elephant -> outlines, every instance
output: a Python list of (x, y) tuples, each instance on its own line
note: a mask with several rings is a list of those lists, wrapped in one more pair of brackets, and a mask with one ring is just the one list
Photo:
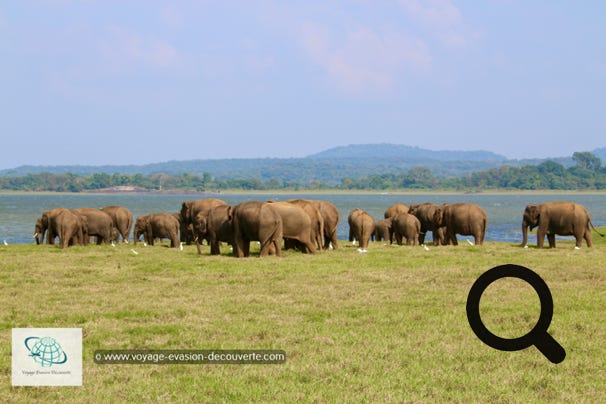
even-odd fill
[(349, 233), (349, 241), (353, 242), (354, 240), (358, 240), (359, 242), (360, 249), (364, 250), (368, 247), (369, 241), (374, 231), (374, 219), (366, 212), (357, 207), (349, 213), (348, 222), (350, 228)]
[(397, 214), (402, 213), (408, 213), (409, 209), (410, 208), (406, 205), (402, 203), (396, 203), (388, 208), (384, 213), (384, 217), (385, 219), (396, 216)]
[(33, 236), (36, 241), (36, 244), (42, 244), (46, 235), (47, 244), (55, 244), (55, 239), (58, 235), (57, 229), (54, 226), (54, 221), (50, 220), (58, 214), (67, 208), (56, 208), (52, 209), (43, 211), (41, 217), (38, 218), (35, 225), (35, 232)]
[[(112, 240), (113, 228), (114, 228), (112, 219), (110, 215), (98, 209), (92, 208), (78, 208), (72, 210), (73, 212), (86, 217), (88, 228), (88, 236), (96, 236), (97, 244), (108, 243)], [(88, 244), (87, 239), (84, 244)]]
[(153, 246), (156, 238), (162, 239), (167, 237), (171, 242), (170, 247), (175, 248), (179, 247), (179, 236), (180, 224), (177, 215), (168, 213), (156, 213), (149, 215), (147, 220), (146, 231), (149, 244)]
[(44, 211), (41, 218), (36, 221), (36, 233), (34, 237), (39, 245), (43, 240), (45, 231), (48, 231), (47, 240), (47, 244), (54, 244), (55, 237), (59, 237), (59, 247), (64, 248), (73, 245), (78, 245), (82, 244), (85, 237), (84, 231), (86, 231), (86, 223), (84, 218), (66, 208), (58, 208), (50, 210)]
[(316, 245), (317, 249), (322, 249), (324, 242), (324, 219), (320, 211), (318, 204), (314, 203), (314, 201), (303, 199), (293, 199), (286, 201), (300, 207), (307, 213), (310, 218), (312, 227), (312, 240)]
[(143, 239), (145, 243), (150, 244), (146, 234), (147, 222), (150, 215), (143, 215), (136, 218), (133, 233), (134, 242), (135, 246), (139, 240), (140, 236), (143, 235)]
[(198, 212), (193, 223), (194, 236), (197, 247), (198, 253), (201, 254), (201, 240), (207, 239), (210, 246), (210, 250), (211, 255), (220, 255), (220, 244), (222, 241), (234, 245), (233, 228), (228, 215), (229, 205), (218, 205), (205, 212)]
[(316, 205), (323, 219), (324, 237), (324, 242), (323, 249), (326, 250), (332, 246), (333, 249), (338, 249), (337, 229), (339, 221), (339, 212), (335, 205), (330, 202), (321, 200), (309, 200)]
[(475, 244), (482, 246), (486, 232), (487, 220), (487, 215), (484, 209), (475, 204), (465, 203), (456, 203), (452, 204), (445, 204), (436, 208), (434, 215), (434, 222), (439, 227), (445, 226), (445, 241), (454, 245), (458, 245), (456, 234), (467, 235), (473, 235)]
[(426, 233), (430, 230), (432, 232), (433, 244), (437, 246), (445, 244), (444, 234), (445, 232), (445, 227), (441, 227), (437, 226), (434, 219), (435, 211), (440, 205), (432, 203), (422, 203), (420, 204), (414, 204), (409, 207), (409, 213), (417, 217), (421, 223), (421, 227), (419, 237), (419, 243), (424, 245)]
[(390, 218), (378, 220), (374, 222), (374, 230), (372, 238), (374, 241), (389, 240), (391, 245), (393, 240), (392, 235), (392, 224), (393, 218)]
[(300, 247), (302, 252), (316, 254), (316, 249), (313, 237), (314, 233), (314, 226), (312, 226), (312, 221), (308, 213), (299, 205), (288, 202), (268, 202), (278, 213), (282, 220), (282, 236), (285, 241), (294, 241), (296, 245)]
[[(523, 214), (522, 226), (523, 240), (521, 246), (526, 248), (528, 240), (528, 228), (532, 229), (538, 226), (537, 235), (537, 248), (543, 248), (544, 239), (547, 234), (550, 249), (555, 247), (555, 235), (571, 235), (575, 237), (576, 241), (575, 248), (580, 248), (584, 238), (588, 247), (592, 247), (592, 237), (590, 227), (597, 231), (593, 225), (589, 214), (586, 208), (580, 204), (569, 202), (549, 202), (537, 205), (527, 205)], [(605, 236), (598, 232), (599, 236)]]
[(419, 242), (419, 236), (421, 229), (421, 223), (417, 217), (408, 213), (401, 213), (392, 218), (392, 231), (398, 245), (402, 245), (403, 237), (406, 241), (406, 245), (417, 245)]
[(125, 243), (128, 243), (132, 226), (133, 226), (133, 216), (131, 212), (128, 208), (120, 206), (107, 206), (100, 209), (111, 217), (114, 227), (122, 238)]
[(188, 201), (184, 201), (180, 212), (181, 216), (181, 241), (185, 242), (189, 245), (194, 240), (193, 233), (191, 233), (191, 225), (196, 216), (200, 211), (204, 212), (215, 206), (228, 204), (224, 201), (216, 198), (205, 198), (201, 199)]
[(86, 224), (86, 218), (79, 215), (72, 211), (66, 209), (58, 213), (55, 217), (51, 219), (53, 226), (56, 230), (60, 240), (59, 247), (62, 248), (73, 245), (82, 245), (87, 236), (85, 232)]
[(282, 231), (283, 227), (282, 223), (282, 219), (280, 215), (272, 204), (256, 201), (247, 201), (228, 208), (228, 217), (233, 226), (234, 244), (234, 254), (238, 257), (249, 257), (250, 241), (259, 241), (261, 245), (259, 257), (267, 256), (272, 248), (276, 256), (281, 256)]

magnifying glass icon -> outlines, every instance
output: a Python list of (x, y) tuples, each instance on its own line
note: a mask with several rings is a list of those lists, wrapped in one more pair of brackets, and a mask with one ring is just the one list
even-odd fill
[[(532, 345), (536, 346), (543, 355), (554, 364), (558, 364), (564, 360), (566, 353), (563, 347), (547, 332), (553, 316), (553, 300), (549, 289), (541, 277), (533, 271), (525, 267), (512, 264), (506, 264), (492, 268), (481, 275), (475, 282), (469, 292), (466, 307), (469, 324), (478, 338), (486, 344), (496, 349), (506, 351), (515, 351), (524, 349)], [(495, 281), (506, 277), (512, 277), (521, 279), (529, 283), (536, 291), (540, 300), (541, 310), (538, 322), (531, 331), (522, 337), (509, 339), (499, 337), (487, 329), (480, 317), (479, 305), (481, 296), (488, 286)]]

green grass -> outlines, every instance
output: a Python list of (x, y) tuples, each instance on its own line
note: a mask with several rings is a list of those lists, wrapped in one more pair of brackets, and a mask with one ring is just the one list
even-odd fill
[[(135, 248), (139, 255), (129, 252), (133, 245), (75, 247), (64, 250), (51, 246), (15, 245), (0, 247), (0, 401), (122, 402), (140, 400), (156, 402), (278, 401), (283, 402), (547, 402), (604, 402), (606, 398), (606, 243), (597, 236), (595, 248), (574, 250), (572, 243), (559, 241), (557, 250), (522, 249), (509, 243), (487, 243), (483, 248), (464, 245), (425, 249), (372, 243), (367, 254), (360, 254), (351, 246), (310, 256), (288, 251), (281, 257), (236, 259), (228, 255), (217, 256), (197, 255), (195, 246), (186, 246), (183, 252), (161, 246)], [(540, 274), (552, 290), (555, 314), (549, 331), (565, 348), (568, 356), (560, 365), (551, 364), (534, 346), (519, 352), (500, 352), (485, 345), (470, 331), (465, 312), (466, 295), (476, 278), (487, 269), (505, 263), (523, 264)], [(82, 327), (84, 372), (82, 387), (11, 387), (11, 327)], [(92, 361), (95, 349), (285, 349), (287, 362), (280, 365), (97, 365)], [(515, 279), (496, 281), (486, 292), (481, 304), (482, 317), (492, 331), (505, 337), (516, 337), (531, 329), (538, 316), (538, 299), (533, 290)]]

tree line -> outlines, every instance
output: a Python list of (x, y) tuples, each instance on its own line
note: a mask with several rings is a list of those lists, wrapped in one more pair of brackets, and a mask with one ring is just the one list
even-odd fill
[(213, 191), (236, 190), (256, 191), (271, 190), (376, 190), (380, 191), (413, 189), (470, 190), (510, 189), (517, 190), (606, 190), (606, 167), (602, 166), (601, 159), (590, 152), (574, 152), (573, 157), (575, 165), (568, 168), (557, 162), (549, 160), (537, 165), (529, 165), (518, 167), (506, 165), (497, 168), (471, 173), (463, 177), (438, 178), (427, 167), (415, 167), (405, 172), (370, 175), (355, 178), (345, 177), (336, 185), (317, 180), (302, 183), (288, 178), (281, 178), (278, 171), (273, 178), (248, 178), (216, 179), (210, 174), (196, 175), (184, 173), (178, 174), (115, 174), (99, 173), (88, 175), (42, 173), (0, 177), (0, 190), (45, 192), (62, 192), (100, 191), (119, 187), (130, 187), (140, 191)]

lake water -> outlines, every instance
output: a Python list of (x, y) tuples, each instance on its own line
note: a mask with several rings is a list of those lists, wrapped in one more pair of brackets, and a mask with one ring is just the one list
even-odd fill
[[(606, 194), (584, 194), (546, 195), (516, 194), (494, 195), (488, 194), (414, 195), (372, 194), (233, 194), (207, 195), (177, 194), (69, 194), (18, 195), (0, 194), (0, 240), (5, 240), (10, 244), (33, 243), (34, 225), (43, 210), (59, 207), (75, 208), (80, 207), (101, 207), (109, 205), (120, 205), (129, 208), (135, 217), (154, 212), (179, 212), (183, 201), (209, 197), (217, 197), (232, 205), (249, 200), (283, 200), (295, 198), (321, 199), (335, 203), (340, 213), (340, 221), (338, 229), (338, 239), (347, 239), (349, 230), (347, 220), (348, 212), (357, 207), (362, 208), (377, 219), (381, 219), (386, 208), (399, 201), (408, 205), (421, 202), (446, 203), (465, 202), (478, 204), (486, 210), (488, 217), (486, 241), (503, 241), (519, 243), (522, 239), (521, 230), (522, 213), (527, 204), (562, 200), (580, 203), (588, 208), (595, 226), (606, 224)], [(459, 241), (467, 237), (459, 235)], [(531, 242), (535, 242), (534, 237), (530, 237)]]

